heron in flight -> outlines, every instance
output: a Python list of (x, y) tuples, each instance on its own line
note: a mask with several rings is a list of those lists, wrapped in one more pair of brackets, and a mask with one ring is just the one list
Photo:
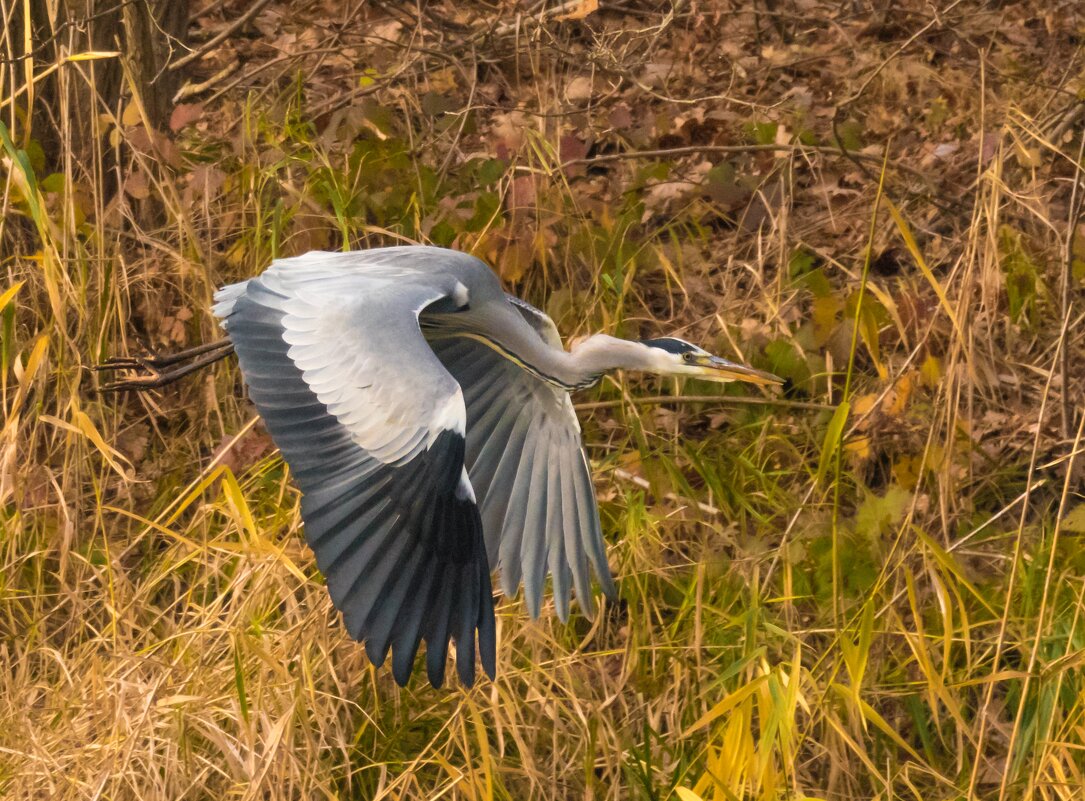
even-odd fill
[(567, 620), (571, 587), (586, 614), (594, 611), (589, 565), (605, 595), (615, 597), (591, 477), (570, 392), (591, 386), (612, 370), (625, 370), (759, 384), (779, 383), (776, 376), (720, 358), (676, 337), (629, 341), (598, 333), (566, 351), (552, 320), (540, 310), (504, 292), (490, 267), (468, 254), (434, 247), (406, 246), (337, 253), (319, 252), (274, 261), (262, 275), (218, 290), (213, 309), (229, 337), (161, 359), (113, 359), (103, 368), (145, 368), (150, 374), (106, 385), (108, 390), (158, 387), (235, 351), (251, 398), (299, 486), (305, 535), (347, 630), (377, 667), (392, 653), (392, 674), (401, 687), (409, 680), (421, 641), (426, 641), (427, 677), (436, 688), (443, 683), (449, 641), (454, 642), (458, 677), (468, 687), (474, 681), (476, 637), (482, 666), (494, 678), (496, 642), (490, 571), (497, 568), (503, 592), (512, 597), (522, 582), (529, 615), (539, 615), (545, 578), (549, 573), (557, 616)]

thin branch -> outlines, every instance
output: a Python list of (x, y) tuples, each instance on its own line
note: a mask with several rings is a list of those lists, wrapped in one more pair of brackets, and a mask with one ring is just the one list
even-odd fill
[(653, 396), (573, 404), (576, 411), (588, 411), (607, 408), (614, 408), (628, 404), (643, 405), (670, 403), (718, 403), (724, 405), (763, 405), (797, 409), (821, 411), (835, 409), (833, 405), (811, 402), (791, 401), (786, 399), (709, 395), (689, 395), (667, 396)]
[[(720, 514), (720, 510), (714, 506), (678, 495), (672, 492), (664, 494), (663, 499), (676, 503), (695, 506), (704, 513), (715, 516)], [(647, 480), (622, 468), (616, 468), (612, 471), (614, 477), (628, 482), (647, 491), (651, 492), (651, 485)]]
[(271, 0), (256, 0), (246, 12), (229, 24), (213, 38), (197, 49), (185, 56), (171, 63), (167, 68), (172, 71), (176, 71), (193, 62), (202, 58), (256, 16), (263, 8), (269, 4)]
[[(1082, 217), (1082, 208), (1085, 195), (1082, 191), (1082, 160), (1085, 155), (1085, 129), (1080, 138), (1071, 194), (1060, 297), (1061, 310), (1064, 326), (1069, 319), (1071, 305), (1072, 275), (1077, 227)], [(1061, 353), (1060, 368), (1062, 385), (1060, 389), (1060, 412), (1061, 434), (1064, 439), (1069, 438), (1072, 421), (1070, 396), (1071, 386), (1069, 371), (1070, 361), (1069, 348), (1064, 346)]]
[[(751, 144), (749, 145), (696, 145), (672, 148), (621, 152), (568, 160), (560, 164), (557, 168), (563, 170), (571, 166), (592, 165), (625, 160), (664, 158), (696, 154), (734, 154), (756, 152), (787, 151), (800, 154), (811, 152), (826, 155), (839, 156), (844, 155), (882, 165), (884, 156), (860, 152), (842, 151), (838, 147), (819, 145), (787, 144)], [(893, 166), (916, 177), (926, 181), (926, 175), (904, 164), (894, 164)]]

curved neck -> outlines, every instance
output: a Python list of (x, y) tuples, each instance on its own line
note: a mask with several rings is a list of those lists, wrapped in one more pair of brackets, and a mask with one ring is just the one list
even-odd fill
[(651, 355), (643, 352), (648, 349), (638, 343), (602, 335), (596, 335), (575, 345), (570, 352), (550, 346), (536, 336), (513, 345), (509, 340), (516, 338), (504, 334), (494, 339), (478, 335), (473, 336), (536, 377), (560, 389), (571, 391), (587, 388), (597, 383), (604, 374), (619, 369), (652, 369)]
[(512, 338), (504, 335), (499, 340), (477, 334), (460, 334), (482, 343), (535, 377), (559, 389), (570, 392), (591, 386), (598, 381), (603, 372), (593, 373), (578, 368), (570, 354), (540, 341), (537, 346), (533, 343), (528, 342), (526, 347), (522, 347), (523, 343), (519, 343), (515, 346), (508, 341)]
[(586, 388), (596, 383), (604, 374), (618, 369), (659, 370), (658, 353), (643, 344), (599, 334), (577, 343), (570, 352), (547, 343), (511, 305), (505, 304), (503, 308), (489, 309), (476, 315), (462, 314), (433, 316), (423, 322), (423, 330), (430, 336), (465, 336), (481, 342), (541, 380), (566, 391)]

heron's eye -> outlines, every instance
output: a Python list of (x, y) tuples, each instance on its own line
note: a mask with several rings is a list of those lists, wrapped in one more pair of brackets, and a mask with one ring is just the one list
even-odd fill
[(683, 354), (683, 360), (688, 363), (692, 363), (694, 360), (694, 354), (691, 352), (687, 352)]

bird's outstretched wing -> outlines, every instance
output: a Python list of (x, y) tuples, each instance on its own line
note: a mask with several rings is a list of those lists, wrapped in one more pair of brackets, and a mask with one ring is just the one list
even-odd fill
[[(546, 572), (551, 573), (556, 612), (563, 621), (567, 618), (571, 583), (586, 614), (594, 613), (588, 564), (593, 567), (604, 592), (612, 598), (616, 594), (606, 557), (590, 470), (581, 442), (580, 429), (568, 392), (548, 384), (475, 339), (453, 338), (432, 342), (435, 353), (463, 389), (467, 411), (466, 465), (480, 501), (490, 566), (499, 567), (502, 588), (506, 595), (514, 595), (522, 578), (529, 614), (538, 617)], [(548, 346), (563, 347), (553, 322), (540, 311), (518, 299), (508, 298)]]
[(217, 309), (235, 346), (249, 392), (301, 490), (305, 533), (350, 635), (364, 643), (370, 660), (381, 666), (391, 647), (394, 678), (402, 685), (408, 681), (421, 639), (427, 642), (427, 676), (436, 687), (442, 684), (449, 639), (455, 641), (458, 674), (467, 686), (474, 680), (476, 630), (482, 665), (492, 677), (495, 670), (495, 631), (492, 592), (479, 512), (464, 463), (465, 404), (459, 385), (441, 364), (419, 330), (417, 314), (429, 304), (446, 302), (466, 291), (453, 277), (327, 269), (328, 253), (322, 262), (295, 258), (286, 270), (279, 261), (257, 279), (221, 291)]

